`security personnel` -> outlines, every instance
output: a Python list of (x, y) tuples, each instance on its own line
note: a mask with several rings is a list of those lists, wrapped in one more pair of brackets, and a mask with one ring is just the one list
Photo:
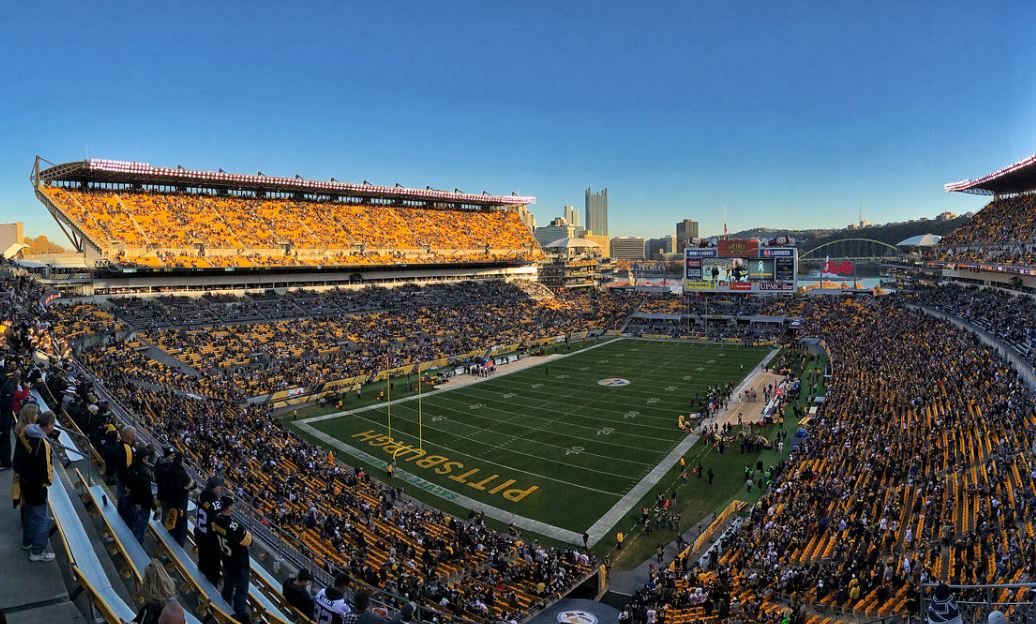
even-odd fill
[(250, 619), (247, 601), (250, 578), (250, 566), (249, 547), (252, 542), (252, 535), (247, 529), (232, 517), (235, 499), (227, 494), (220, 499), (221, 505), (219, 513), (211, 523), (210, 528), (218, 542), (221, 554), (224, 581), (221, 595), (234, 609), (234, 618), (243, 623), (248, 624)]
[(221, 509), (221, 497), (223, 493), (223, 481), (221, 477), (214, 475), (207, 480), (205, 488), (199, 496), (195, 526), (195, 537), (198, 553), (198, 568), (214, 587), (218, 588), (221, 576), (221, 555), (219, 543), (211, 530), (211, 523), (218, 516)]
[(352, 607), (345, 594), (350, 584), (350, 576), (345, 573), (341, 573), (336, 576), (333, 586), (320, 590), (314, 600), (314, 608), (313, 617), (316, 622), (323, 624), (342, 624), (345, 616), (352, 611)]

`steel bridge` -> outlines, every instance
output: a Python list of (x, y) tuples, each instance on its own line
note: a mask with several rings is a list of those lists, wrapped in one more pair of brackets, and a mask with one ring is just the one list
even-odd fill
[(871, 239), (857, 238), (848, 238), (827, 242), (800, 254), (799, 259), (803, 261), (822, 261), (828, 257), (855, 261), (874, 260), (884, 260), (892, 258), (899, 258), (907, 256), (906, 252), (890, 244)]

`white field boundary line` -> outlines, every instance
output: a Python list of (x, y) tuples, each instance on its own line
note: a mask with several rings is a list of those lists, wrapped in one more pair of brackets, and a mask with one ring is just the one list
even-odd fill
[[(587, 532), (590, 537), (590, 543), (594, 544), (605, 536), (610, 529), (623, 518), (644, 495), (659, 482), (669, 469), (676, 465), (678, 459), (690, 449), (700, 438), (696, 435), (690, 435), (670, 452), (668, 456), (653, 469), (635, 486), (624, 495), (614, 506), (592, 525)], [(773, 349), (765, 358), (750, 371), (733, 391), (736, 395), (747, 384), (749, 379), (764, 369), (769, 362), (777, 355), (780, 349)]]
[[(523, 529), (560, 541), (576, 545), (582, 545), (580, 533), (552, 525), (491, 506), (444, 487), (436, 485), (403, 469), (397, 468), (395, 474), (397, 478), (424, 491), (465, 508), (478, 511), (501, 522), (515, 525)], [(351, 446), (305, 423), (299, 423), (300, 427), (326, 444), (379, 469), (385, 470), (387, 462), (366, 452)]]
[(443, 388), (437, 388), (419, 395), (414, 395), (385, 403), (376, 403), (365, 407), (342, 411), (324, 415), (306, 418), (295, 422), (295, 424), (308, 424), (355, 414), (367, 411), (383, 409), (389, 406), (416, 400), (420, 397), (443, 393), (492, 380), (522, 371), (535, 366), (570, 357), (620, 341), (625, 338), (617, 337), (571, 353), (561, 354), (553, 354), (536, 363), (527, 366), (504, 369), (491, 376), (472, 380), (462, 385)]

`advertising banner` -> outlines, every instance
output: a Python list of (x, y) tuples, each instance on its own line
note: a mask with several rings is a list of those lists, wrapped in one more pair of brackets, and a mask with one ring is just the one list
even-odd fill
[(685, 259), (685, 279), (695, 281), (703, 280), (702, 271), (703, 262), (701, 257), (689, 257)]
[(721, 257), (754, 257), (758, 255), (758, 240), (750, 240), (727, 239), (718, 241), (718, 255)]

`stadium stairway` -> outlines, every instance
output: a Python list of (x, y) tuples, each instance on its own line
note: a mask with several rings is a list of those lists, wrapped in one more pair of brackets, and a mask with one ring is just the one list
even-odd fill
[[(113, 544), (129, 567), (130, 573), (138, 585), (143, 577), (145, 567), (150, 563), (151, 557), (133, 535), (130, 529), (119, 515), (108, 495), (101, 485), (88, 485), (85, 478), (79, 473), (78, 478), (85, 491), (85, 497), (99, 513)], [(228, 605), (224, 604), (210, 606), (216, 614), (216, 619), (222, 622), (231, 622)], [(187, 624), (201, 624), (200, 620), (188, 611), (186, 617)]]
[[(68, 569), (66, 563), (60, 555), (60, 550), (54, 551), (60, 556), (54, 562), (30, 562), (20, 546), (22, 530), (18, 511), (6, 503), (0, 516), (0, 561), (4, 561), (3, 589), (0, 593), (0, 609), (6, 616), (9, 624), (22, 624), (48, 622), (84, 623), (88, 621), (77, 608), (70, 595), (63, 574), (63, 569)], [(13, 474), (11, 470), (0, 473), (0, 490), (9, 493)]]

